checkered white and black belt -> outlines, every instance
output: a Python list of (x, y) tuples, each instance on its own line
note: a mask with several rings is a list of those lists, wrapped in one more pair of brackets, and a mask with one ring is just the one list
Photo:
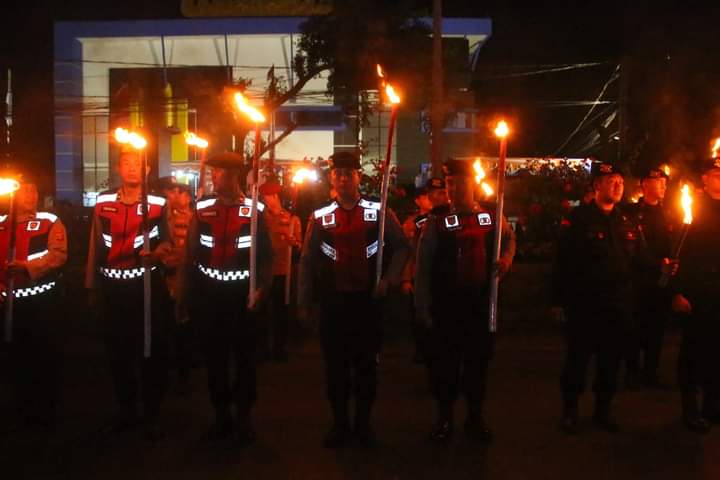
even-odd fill
[[(121, 279), (123, 280), (139, 278), (143, 275), (145, 271), (145, 267), (140, 267), (129, 269), (120, 269), (100, 267), (100, 273), (107, 278), (114, 279)], [(155, 270), (157, 268), (152, 266), (151, 270)]]
[[(31, 287), (21, 288), (14, 288), (13, 293), (14, 298), (22, 298), (29, 297), (41, 294), (47, 292), (56, 286), (56, 282), (52, 281), (47, 283), (42, 284)], [(2, 296), (5, 297), (7, 296), (7, 292), (2, 292)]]
[(250, 272), (247, 270), (225, 271), (209, 267), (206, 267), (200, 264), (197, 265), (201, 273), (212, 279), (222, 281), (235, 281), (248, 279), (250, 276)]

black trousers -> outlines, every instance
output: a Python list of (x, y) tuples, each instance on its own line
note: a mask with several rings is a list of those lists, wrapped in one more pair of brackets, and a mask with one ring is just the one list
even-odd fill
[[(465, 295), (459, 294), (435, 298), (435, 305), (432, 309), (433, 325), (427, 332), (428, 358), (433, 392), (442, 416), (448, 415), (461, 392), (466, 398), (469, 414), (481, 416), (486, 393), (488, 367), (494, 352), (494, 335), (488, 331), (488, 305), (486, 300), (487, 294), (469, 293)], [(484, 299), (478, 302), (475, 298)]]
[(323, 299), (320, 327), (321, 343), (326, 367), (327, 395), (337, 422), (346, 422), (347, 406), (351, 393), (354, 393), (356, 405), (356, 417), (360, 422), (368, 421), (376, 397), (377, 387), (377, 360), (382, 344), (380, 303), (368, 292), (327, 292)]
[(275, 355), (286, 351), (289, 326), (289, 309), (285, 302), (285, 289), (286, 275), (274, 275), (271, 291), (270, 302), (267, 308), (270, 320), (270, 327), (272, 334), (273, 342), (273, 346), (272, 350)]
[(617, 377), (622, 358), (625, 352), (631, 326), (631, 313), (627, 309), (596, 305), (589, 305), (584, 308), (569, 308), (568, 313), (568, 321), (566, 325), (567, 353), (561, 377), (561, 388), (566, 401), (574, 401), (585, 389), (587, 368), (592, 356), (596, 356), (596, 369), (593, 389), (599, 399), (609, 402), (617, 391)]
[(102, 318), (104, 322), (105, 338), (110, 368), (117, 402), (122, 409), (135, 409), (139, 394), (142, 401), (146, 421), (156, 421), (167, 387), (168, 363), (168, 329), (167, 323), (170, 302), (160, 275), (153, 275), (152, 294), (152, 331), (151, 358), (144, 358), (144, 329), (143, 284), (142, 278), (130, 280), (104, 280), (102, 286)]
[(712, 397), (716, 400), (720, 395), (720, 375), (718, 371), (720, 367), (720, 306), (720, 299), (713, 297), (691, 297), (692, 313), (682, 318), (682, 341), (678, 359), (678, 378), (680, 387), (683, 392), (695, 392), (697, 388), (701, 389), (706, 397)]
[[(61, 332), (63, 331), (62, 318), (51, 310), (59, 300), (56, 286), (55, 290), (31, 297), (14, 299), (12, 341), (8, 346), (10, 363), (9, 368), (13, 382), (16, 412), (21, 417), (32, 418), (48, 424), (54, 423), (61, 390), (62, 350)], [(4, 308), (0, 306), (3, 313), (4, 326)]]
[(208, 386), (212, 403), (216, 409), (224, 409), (234, 402), (240, 416), (248, 415), (256, 401), (257, 395), (256, 361), (255, 357), (257, 344), (257, 318), (247, 311), (247, 280), (244, 286), (240, 286), (235, 282), (225, 282), (203, 279), (197, 293), (197, 301), (191, 313), (202, 340), (208, 379)]
[(628, 372), (636, 373), (641, 372), (644, 377), (649, 378), (656, 376), (659, 367), (663, 342), (670, 310), (670, 298), (664, 289), (656, 288), (648, 288), (643, 290), (637, 302), (626, 361), (626, 365)]

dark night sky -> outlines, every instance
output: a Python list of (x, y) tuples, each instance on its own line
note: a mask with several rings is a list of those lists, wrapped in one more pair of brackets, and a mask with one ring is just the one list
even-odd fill
[[(585, 2), (582, 7), (572, 6), (578, 2), (551, 2), (541, 7), (520, 7), (520, 2), (500, 1), (476, 2), (445, 0), (444, 15), (449, 16), (476, 16), (493, 18), (493, 36), (483, 48), (478, 72), (474, 80), (481, 106), (488, 111), (501, 110), (508, 112), (521, 126), (523, 135), (515, 140), (510, 153), (516, 155), (550, 155), (568, 136), (588, 110), (588, 106), (559, 107), (547, 102), (593, 100), (608, 79), (623, 53), (629, 55), (628, 108), (629, 139), (649, 137), (642, 149), (657, 155), (666, 155), (678, 149), (697, 153), (716, 127), (720, 129), (720, 103), (717, 46), (718, 11), (674, 7), (674, 2), (644, 2), (654, 7), (645, 9), (642, 2), (633, 2), (633, 10), (611, 2)], [(94, 20), (180, 17), (179, 0), (167, 1), (127, 0), (122, 2), (27, 0), (3, 3), (3, 40), (0, 52), (0, 67), (13, 67), (15, 96), (15, 147), (22, 158), (48, 171), (52, 171), (52, 25), (54, 20)], [(537, 69), (529, 66), (582, 63), (608, 62), (601, 66), (558, 73), (499, 79), (488, 78)], [(610, 85), (605, 100), (616, 100), (619, 92), (618, 81)], [(562, 153), (572, 155), (580, 142), (570, 142)], [(591, 125), (577, 136), (593, 131)]]

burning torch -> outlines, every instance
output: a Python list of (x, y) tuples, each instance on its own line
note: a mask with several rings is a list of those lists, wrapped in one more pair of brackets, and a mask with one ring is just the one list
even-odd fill
[[(692, 209), (693, 200), (690, 191), (690, 187), (688, 184), (684, 184), (681, 189), (681, 207), (683, 211), (683, 223), (680, 235), (674, 247), (672, 254), (672, 259), (678, 259), (682, 248), (693, 220)], [(671, 275), (669, 271), (664, 271), (661, 276), (658, 282), (658, 286), (662, 288), (666, 287), (669, 281)]]
[[(318, 175), (317, 170), (301, 167), (294, 173), (292, 180), (292, 184), (296, 186), (302, 185), (306, 182), (318, 182)], [(290, 305), (290, 299), (292, 280), (292, 256), (293, 246), (289, 245), (286, 253), (289, 269), (285, 279), (285, 305)], [(295, 234), (295, 225), (291, 218), (288, 237), (293, 238)], [(297, 193), (295, 189), (295, 194)]]
[(198, 187), (196, 197), (197, 199), (201, 198), (204, 194), (205, 180), (206, 176), (205, 175), (206, 169), (205, 165), (206, 161), (206, 154), (209, 143), (206, 139), (201, 138), (194, 133), (189, 131), (184, 134), (185, 141), (187, 145), (196, 147), (196, 149), (200, 151), (200, 159), (199, 176)]
[(377, 258), (376, 275), (376, 287), (379, 283), (381, 278), (382, 270), (384, 246), (385, 226), (389, 185), (390, 171), (390, 165), (395, 124), (397, 119), (397, 111), (401, 100), (391, 84), (387, 82), (381, 65), (377, 65), (377, 72), (381, 81), (381, 85), (391, 106), (391, 115), (388, 130), (388, 135), (386, 155), (383, 165), (383, 175), (381, 187), (381, 208), (379, 214), (379, 228)]
[[(496, 136), (500, 139), (499, 152), (499, 157), (497, 169), (497, 191), (496, 222), (493, 244), (494, 249), (493, 254), (493, 265), (497, 265), (501, 252), (503, 216), (506, 160), (507, 148), (507, 137), (509, 130), (507, 123), (501, 120), (497, 125), (494, 132)], [(497, 332), (497, 311), (499, 280), (500, 274), (499, 269), (494, 268), (492, 275), (490, 288), (489, 311), (489, 328), (490, 332)]]
[[(11, 178), (2, 178), (0, 181), (0, 196), (9, 195), (9, 208), (7, 220), (10, 229), (8, 246), (7, 261), (9, 263), (14, 262), (16, 255), (16, 233), (17, 225), (15, 207), (15, 193), (19, 188), (19, 182)], [(8, 343), (12, 342), (13, 322), (14, 284), (14, 273), (8, 273), (7, 278), (5, 306), (5, 341)]]
[(259, 191), (259, 158), (261, 138), (260, 128), (260, 124), (266, 121), (264, 115), (257, 109), (251, 106), (241, 92), (236, 92), (234, 96), (236, 106), (238, 110), (247, 116), (255, 125), (255, 140), (253, 161), (252, 176), (253, 180), (252, 195), (251, 232), (250, 275), (249, 302), (254, 296), (257, 283), (257, 251), (258, 205)]
[[(139, 152), (141, 159), (141, 201), (142, 223), (143, 245), (143, 252), (147, 254), (151, 253), (149, 236), (148, 209), (147, 163), (146, 147), (147, 143), (146, 139), (137, 133), (118, 127), (114, 132), (114, 138), (119, 144), (127, 145)], [(144, 358), (151, 358), (152, 332), (151, 322), (152, 314), (151, 268), (143, 267), (144, 320)]]

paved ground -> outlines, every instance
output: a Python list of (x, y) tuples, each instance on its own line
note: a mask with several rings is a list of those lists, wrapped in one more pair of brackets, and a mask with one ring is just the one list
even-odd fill
[[(506, 322), (493, 366), (487, 412), (498, 439), (487, 449), (469, 443), (460, 433), (448, 447), (433, 446), (425, 439), (434, 414), (423, 368), (410, 363), (411, 349), (402, 324), (392, 323), (381, 365), (380, 394), (374, 422), (381, 445), (372, 451), (351, 448), (337, 452), (324, 450), (320, 445), (329, 420), (323, 393), (322, 363), (316, 340), (298, 343), (288, 364), (264, 363), (260, 368), (260, 401), (254, 415), (259, 442), (242, 450), (234, 447), (210, 448), (199, 440), (211, 420), (203, 369), (193, 370), (193, 393), (187, 397), (170, 396), (162, 419), (169, 438), (159, 445), (147, 445), (135, 431), (110, 441), (101, 441), (91, 433), (112, 413), (111, 392), (100, 345), (92, 336), (77, 336), (68, 346), (65, 399), (59, 432), (50, 439), (33, 430), (0, 438), (0, 478), (212, 479), (269, 478), (318, 479), (379, 479), (458, 478), (531, 479), (720, 478), (720, 428), (703, 438), (684, 431), (678, 420), (678, 392), (622, 392), (618, 400), (617, 417), (622, 422), (623, 432), (612, 437), (589, 426), (590, 397), (584, 398), (583, 413), (587, 427), (582, 436), (569, 438), (557, 430), (559, 403), (557, 379), (564, 349), (558, 328), (546, 323), (537, 300), (538, 282), (528, 283), (522, 277), (514, 281), (521, 298), (513, 298), (514, 308), (506, 310)], [(677, 335), (668, 337), (662, 372), (665, 378), (673, 380)], [(7, 406), (7, 387), (1, 386), (0, 406)]]

